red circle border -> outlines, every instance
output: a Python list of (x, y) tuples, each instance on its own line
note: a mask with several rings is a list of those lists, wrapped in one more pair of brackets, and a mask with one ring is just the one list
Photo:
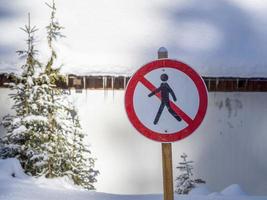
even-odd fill
[[(145, 65), (138, 70), (136, 72), (131, 78), (128, 82), (125, 94), (125, 107), (127, 115), (130, 121), (135, 128), (137, 130), (146, 137), (155, 141), (167, 143), (168, 142), (173, 142), (178, 141), (188, 136), (194, 132), (199, 126), (203, 120), (205, 116), (207, 109), (208, 100), (207, 89), (204, 81), (198, 73), (193, 69), (186, 64), (176, 60), (168, 59), (159, 59), (161, 60), (156, 60), (149, 63)], [(164, 134), (153, 131), (146, 127), (138, 118), (135, 112), (133, 102), (133, 97), (135, 89), (141, 77), (145, 77), (144, 76), (151, 71), (162, 67), (167, 68), (173, 68), (183, 72), (193, 81), (197, 89), (199, 96), (199, 107), (196, 115), (193, 120), (192, 124), (190, 124), (185, 128), (175, 133), (169, 134)]]

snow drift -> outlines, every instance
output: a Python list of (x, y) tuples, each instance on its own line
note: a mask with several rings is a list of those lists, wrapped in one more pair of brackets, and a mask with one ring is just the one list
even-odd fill
[(25, 175), (21, 166), (18, 160), (14, 158), (9, 158), (11, 159), (6, 159), (4, 160), (0, 159), (0, 178), (3, 179), (7, 178), (8, 179), (12, 177), (16, 178), (15, 177), (23, 179), (23, 178), (27, 178), (27, 175)]
[[(0, 200), (20, 200), (24, 199), (31, 200), (48, 200), (46, 199), (55, 200), (64, 200), (68, 199), (77, 200), (133, 200), (137, 199), (142, 200), (160, 200), (164, 197), (160, 194), (144, 195), (119, 195), (93, 192), (87, 191), (74, 185), (66, 179), (62, 178), (53, 179), (37, 178), (30, 177), (24, 174), (18, 160), (14, 159), (6, 159), (4, 160), (0, 160)], [(204, 188), (200, 189), (195, 189), (194, 194), (190, 195), (175, 195), (175, 199), (178, 200), (182, 199), (185, 200), (213, 200), (217, 199), (222, 200), (266, 200), (267, 197), (263, 197), (249, 196), (245, 195), (241, 190), (240, 186), (236, 185), (232, 185), (221, 193), (216, 195), (207, 195), (208, 190)]]

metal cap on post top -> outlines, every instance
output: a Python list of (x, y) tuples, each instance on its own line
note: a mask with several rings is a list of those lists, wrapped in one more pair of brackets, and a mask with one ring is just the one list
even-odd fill
[(164, 47), (160, 47), (158, 50), (158, 59), (168, 58), (168, 52), (166, 48)]

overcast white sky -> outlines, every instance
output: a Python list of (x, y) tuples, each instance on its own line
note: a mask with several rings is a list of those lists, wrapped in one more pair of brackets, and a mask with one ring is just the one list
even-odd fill
[[(120, 0), (108, 0), (90, 1), (78, 0), (72, 1), (56, 0), (58, 11), (57, 15), (60, 23), (65, 27), (64, 33), (67, 37), (58, 44), (59, 58), (58, 64), (64, 64), (63, 72), (84, 74), (93, 73), (123, 73), (130, 74), (143, 64), (156, 58), (156, 52), (159, 47), (164, 46), (169, 50), (169, 57), (181, 60), (192, 66), (203, 75), (238, 76), (267, 76), (267, 58), (266, 54), (267, 50), (267, 1), (257, 0), (204, 0), (200, 2), (196, 0), (153, 0), (149, 1), (135, 0), (130, 1)], [(40, 51), (41, 60), (45, 60), (46, 54), (45, 27), (49, 19), (49, 10), (45, 5), (44, 0), (0, 0), (0, 72), (17, 71), (19, 64), (15, 51), (24, 47), (24, 33), (18, 29), (27, 22), (27, 13), (30, 12), (32, 17), (32, 23), (38, 26), (39, 30), (37, 34), (38, 40), (37, 47)]]

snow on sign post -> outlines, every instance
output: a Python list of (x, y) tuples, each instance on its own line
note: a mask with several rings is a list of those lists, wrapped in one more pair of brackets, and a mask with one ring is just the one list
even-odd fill
[(167, 58), (167, 51), (164, 47), (159, 49), (159, 60), (152, 61), (139, 69), (130, 79), (127, 86), (125, 96), (125, 108), (129, 119), (133, 126), (143, 135), (148, 138), (162, 143), (163, 176), (164, 194), (164, 200), (173, 200), (173, 186), (172, 163), (172, 151), (171, 143), (182, 139), (193, 133), (199, 126), (203, 120), (206, 113), (208, 99), (206, 86), (203, 80), (199, 74), (185, 63)]

